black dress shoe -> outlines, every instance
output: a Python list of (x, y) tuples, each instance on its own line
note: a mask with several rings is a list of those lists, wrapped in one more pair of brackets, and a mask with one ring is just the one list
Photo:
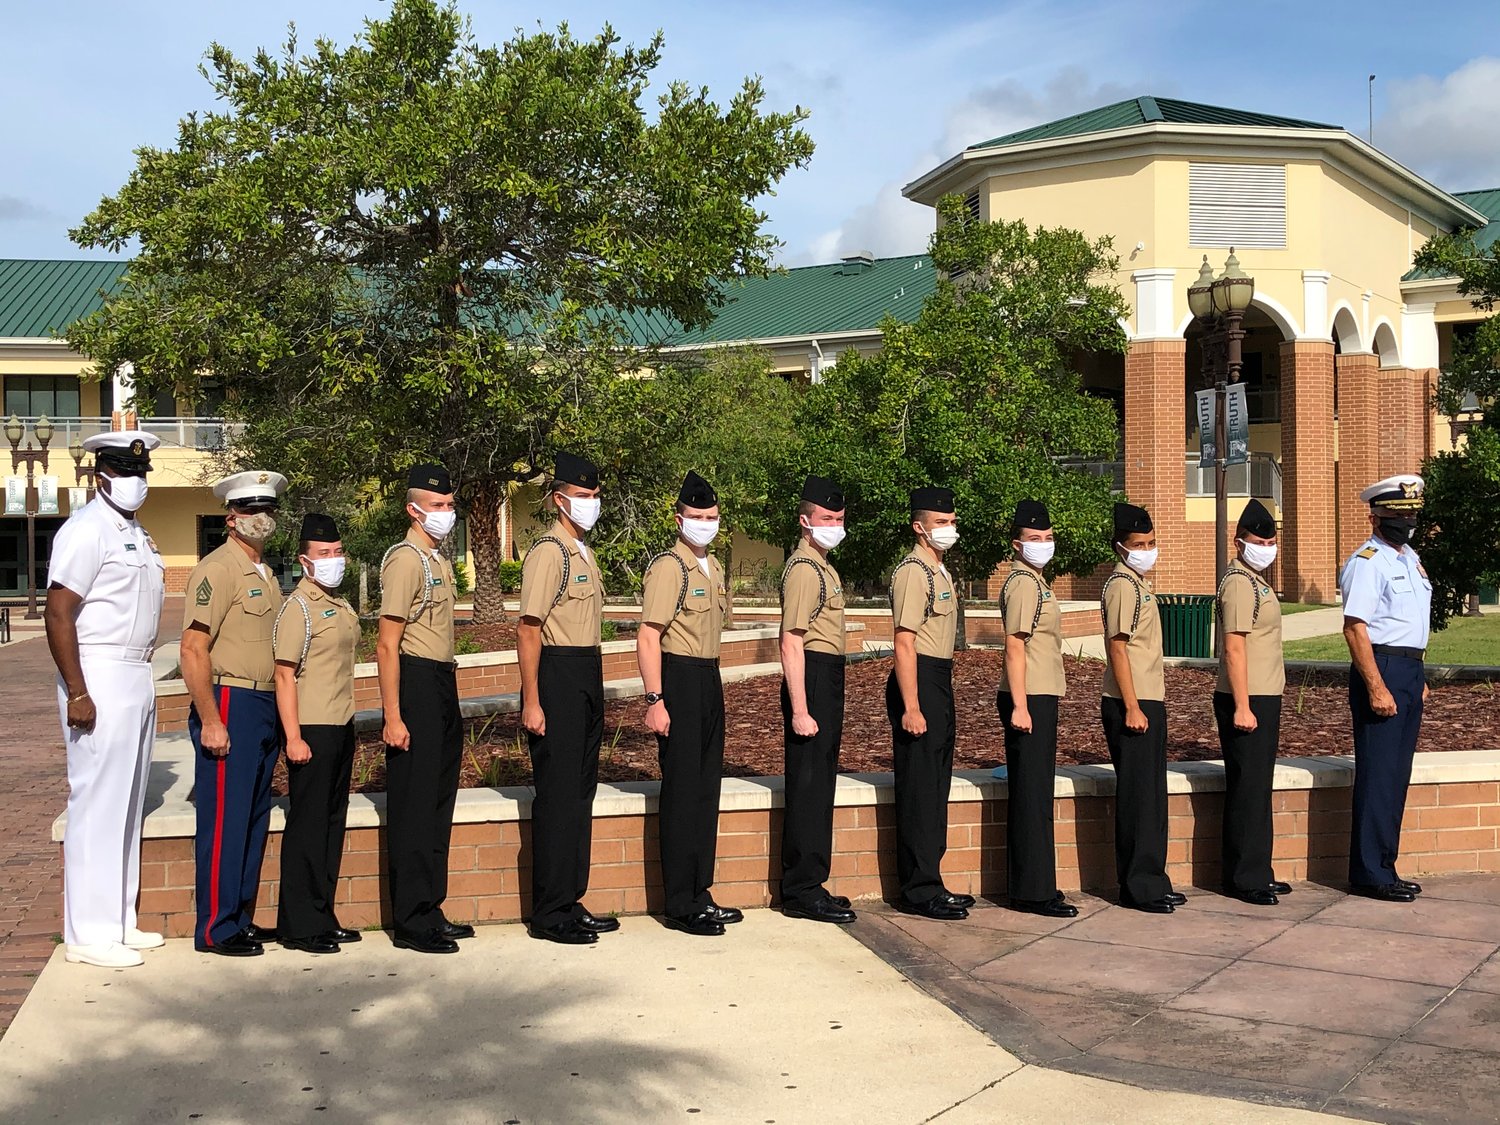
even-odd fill
[(663, 917), (664, 924), (671, 928), (696, 936), (722, 936), (725, 932), (725, 926), (708, 910), (702, 910), (691, 914), (675, 916), (668, 915)]
[(743, 921), (744, 917), (743, 912), (737, 908), (729, 907), (724, 907), (710, 901), (704, 912), (723, 925), (735, 924)]
[(1184, 905), (1188, 902), (1186, 896), (1178, 892), (1170, 891), (1162, 896), (1162, 900), (1175, 907)]
[(845, 909), (851, 908), (851, 901), (848, 897), (840, 895), (829, 895), (827, 900)]
[(340, 952), (340, 945), (327, 934), (322, 934), (304, 938), (280, 938), (279, 942), (283, 948), (314, 954), (330, 954)]
[(274, 927), (262, 927), (252, 923), (242, 932), (248, 940), (261, 944), (269, 944), (279, 941), (279, 930)]
[(620, 930), (620, 923), (618, 919), (613, 917), (598, 917), (585, 910), (582, 916), (574, 919), (575, 924), (588, 931), (597, 934), (614, 932)]
[(446, 954), (458, 952), (459, 947), (454, 940), (446, 936), (441, 928), (434, 928), (425, 932), (413, 933), (396, 932), (393, 936), (393, 945), (397, 948), (432, 954)]
[(1009, 905), (1017, 911), (1055, 918), (1075, 918), (1079, 912), (1077, 907), (1065, 901), (1060, 894), (1055, 898), (1044, 900), (1011, 899)]
[(358, 931), (341, 927), (337, 927), (328, 931), (323, 935), (330, 940), (340, 944), (356, 943), (362, 941), (362, 934)]
[(1277, 880), (1273, 880), (1269, 886), (1270, 891), (1277, 895), (1286, 895), (1293, 892), (1293, 887), (1287, 882)]
[(1382, 901), (1406, 903), (1413, 902), (1416, 897), (1414, 893), (1399, 883), (1372, 885), (1357, 884), (1351, 885), (1351, 893), (1357, 895)]
[(1267, 887), (1242, 891), (1234, 890), (1225, 890), (1226, 895), (1237, 899), (1248, 904), (1260, 906), (1272, 906), (1280, 903), (1277, 895), (1271, 888)]
[(975, 906), (977, 900), (971, 895), (954, 893), (943, 889), (934, 897), (938, 900), (952, 906), (967, 910)]
[(572, 918), (551, 926), (528, 925), (528, 933), (532, 938), (570, 945), (582, 945), (598, 943), (598, 933), (583, 927), (578, 921)]
[(446, 938), (453, 941), (475, 937), (475, 930), (472, 925), (464, 923), (457, 923), (446, 921), (436, 929)]
[(1136, 901), (1126, 892), (1122, 890), (1119, 901), (1122, 907), (1139, 910), (1144, 912), (1158, 914), (1169, 914), (1175, 912), (1176, 904), (1172, 902), (1165, 896), (1158, 899), (1142, 901)]
[(939, 896), (922, 902), (911, 902), (899, 897), (893, 904), (898, 911), (931, 919), (947, 921), (964, 919), (969, 916), (966, 908), (948, 902)]
[(264, 954), (264, 946), (259, 942), (250, 940), (244, 930), (224, 940), (211, 945), (194, 945), (198, 951), (224, 956), (237, 957), (258, 956)]
[(1396, 880), (1396, 885), (1410, 892), (1414, 896), (1422, 895), (1422, 888), (1421, 884), (1411, 881), (1402, 879), (1398, 877)]
[(830, 897), (811, 903), (783, 903), (782, 908), (783, 914), (788, 917), (842, 925), (854, 922), (857, 918), (856, 912), (846, 907), (841, 907)]

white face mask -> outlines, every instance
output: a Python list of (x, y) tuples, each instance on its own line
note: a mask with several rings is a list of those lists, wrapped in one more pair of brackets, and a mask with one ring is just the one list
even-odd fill
[(812, 542), (821, 550), (829, 551), (837, 547), (846, 537), (846, 528), (842, 525), (820, 525), (814, 526), (803, 523), (804, 528), (810, 532)]
[(411, 507), (421, 516), (421, 525), (424, 531), (435, 540), (441, 541), (451, 533), (455, 525), (457, 517), (455, 512), (451, 510), (446, 511), (426, 512), (418, 505), (412, 503)]
[(1044, 568), (1054, 557), (1056, 546), (1055, 541), (1027, 541), (1021, 543), (1021, 554), (1026, 563), (1039, 570)]
[(1144, 575), (1154, 568), (1157, 562), (1159, 552), (1158, 548), (1152, 548), (1148, 550), (1127, 550), (1125, 558), (1126, 565), (1139, 574)]
[(587, 532), (598, 522), (602, 506), (600, 497), (587, 497), (567, 496), (566, 512), (572, 522), (580, 531)]
[(926, 536), (930, 544), (936, 549), (945, 552), (949, 550), (959, 541), (960, 535), (956, 526), (949, 525), (932, 528), (926, 531)]
[(1247, 566), (1256, 571), (1263, 571), (1275, 561), (1278, 551), (1277, 544), (1258, 544), (1239, 540), (1242, 553), (1242, 559)]
[(255, 543), (263, 543), (276, 533), (277, 521), (270, 513), (261, 512), (252, 514), (236, 516), (234, 529), (242, 538)]
[(346, 571), (346, 558), (342, 556), (303, 560), (305, 571), (318, 585), (330, 589), (336, 589), (341, 585)]
[(132, 476), (106, 477), (101, 478), (109, 481), (108, 498), (116, 507), (125, 512), (134, 512), (144, 505), (148, 492), (148, 484), (146, 478)]
[(692, 546), (701, 548), (706, 547), (715, 539), (719, 531), (720, 523), (719, 519), (703, 519), (681, 518), (681, 529), (682, 537)]

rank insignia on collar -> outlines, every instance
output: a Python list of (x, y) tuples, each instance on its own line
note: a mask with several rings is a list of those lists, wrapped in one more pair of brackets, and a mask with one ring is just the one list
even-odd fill
[(212, 586), (209, 578), (204, 578), (197, 587), (195, 593), (195, 600), (197, 605), (201, 606), (205, 606), (209, 605), (212, 599)]

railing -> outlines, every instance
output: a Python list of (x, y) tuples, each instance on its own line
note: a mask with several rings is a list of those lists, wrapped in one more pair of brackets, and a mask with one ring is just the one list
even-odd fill
[[(1226, 477), (1227, 496), (1273, 499), (1279, 510), (1282, 503), (1282, 480), (1279, 460), (1270, 454), (1252, 452), (1250, 462), (1228, 466)], [(1187, 497), (1211, 497), (1215, 495), (1215, 480), (1213, 467), (1200, 468), (1198, 454), (1185, 454), (1186, 493)], [(1063, 461), (1063, 466), (1110, 479), (1114, 492), (1123, 492), (1125, 488), (1125, 461), (1089, 462)]]
[[(238, 434), (243, 427), (214, 417), (156, 417), (141, 419), (138, 423), (139, 428), (158, 437), (164, 447), (213, 452), (224, 450), (228, 440)], [(80, 440), (111, 429), (110, 417), (48, 417), (54, 431), (48, 448), (65, 452), (74, 439)], [(33, 442), (36, 417), (20, 418)]]

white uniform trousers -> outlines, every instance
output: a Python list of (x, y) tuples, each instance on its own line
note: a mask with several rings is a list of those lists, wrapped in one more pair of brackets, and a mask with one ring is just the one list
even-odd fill
[(70, 790), (64, 844), (64, 935), (69, 945), (94, 945), (122, 941), (126, 931), (136, 926), (140, 873), (140, 846), (147, 782), (155, 733), (156, 702), (150, 661), (125, 659), (121, 650), (102, 650), (102, 646), (81, 647), (82, 672), (98, 715), (92, 732), (67, 728), (67, 690), (59, 677), (57, 689), (66, 746)]

